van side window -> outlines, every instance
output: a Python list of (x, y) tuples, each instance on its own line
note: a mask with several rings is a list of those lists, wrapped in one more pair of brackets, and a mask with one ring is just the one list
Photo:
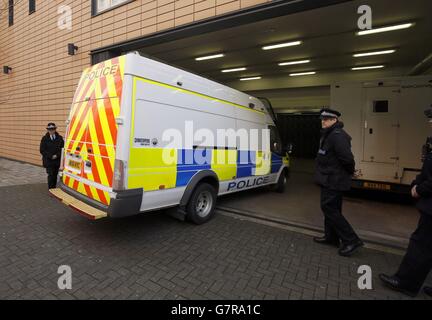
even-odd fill
[(282, 155), (282, 144), (280, 136), (278, 131), (276, 127), (274, 126), (269, 126), (270, 132), (270, 141), (271, 145), (270, 146), (271, 152), (273, 152), (277, 154)]

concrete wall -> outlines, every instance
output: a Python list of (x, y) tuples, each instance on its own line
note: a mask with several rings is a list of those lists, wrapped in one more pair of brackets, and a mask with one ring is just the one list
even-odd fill
[[(60, 133), (64, 135), (66, 119), (75, 88), (83, 69), (90, 64), (89, 52), (100, 47), (144, 36), (178, 26), (268, 2), (271, 0), (151, 0), (136, 0), (91, 18), (91, 0), (68, 0), (60, 1), (50, 0), (36, 1), (36, 12), (30, 15), (28, 11), (28, 1), (22, 0), (17, 1), (14, 10), (14, 26), (8, 26), (7, 1), (3, 0), (0, 3), (0, 67), (7, 65), (13, 68), (12, 73), (8, 75), (0, 73), (0, 157), (7, 157), (33, 163), (40, 164), (39, 143), (48, 122), (53, 121), (57, 123)], [(62, 5), (68, 5), (72, 10), (72, 30), (59, 29), (57, 25), (60, 16), (57, 9)], [(75, 56), (68, 56), (67, 43), (75, 43), (80, 48)]]

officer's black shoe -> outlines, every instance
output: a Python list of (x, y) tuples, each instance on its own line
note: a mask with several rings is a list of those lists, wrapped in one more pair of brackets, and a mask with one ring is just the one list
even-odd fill
[(431, 296), (432, 298), (432, 287), (424, 287), (423, 290), (425, 294)]
[(330, 245), (334, 246), (339, 247), (339, 241), (337, 240), (332, 239), (328, 239), (328, 238), (324, 236), (322, 237), (315, 237), (313, 238), (314, 242), (321, 244)]
[(361, 241), (360, 239), (355, 242), (351, 244), (343, 244), (341, 249), (339, 249), (339, 255), (346, 257), (350, 256), (353, 254), (360, 248), (365, 245), (364, 244), (363, 241)]
[(384, 285), (391, 289), (395, 291), (401, 292), (411, 297), (415, 297), (419, 293), (412, 291), (408, 290), (402, 287), (398, 278), (394, 276), (390, 276), (383, 274), (379, 274), (380, 281), (381, 280), (384, 284)]

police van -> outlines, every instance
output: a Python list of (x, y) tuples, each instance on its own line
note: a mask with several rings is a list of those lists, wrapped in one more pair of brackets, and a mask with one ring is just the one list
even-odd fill
[(164, 208), (173, 208), (179, 218), (199, 224), (206, 222), (213, 216), (217, 196), (268, 185), (277, 191), (283, 191), (289, 171), (288, 153), (282, 147), (271, 108), (266, 102), (202, 77), (140, 55), (136, 53), (129, 53), (91, 66), (84, 70), (75, 93), (67, 123), (64, 149), (62, 153), (61, 180), (58, 188), (50, 190), (51, 194), (83, 215), (91, 219), (123, 217)]

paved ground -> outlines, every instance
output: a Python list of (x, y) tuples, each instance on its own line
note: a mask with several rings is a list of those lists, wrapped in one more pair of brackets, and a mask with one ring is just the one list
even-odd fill
[[(104, 220), (93, 222), (81, 217), (48, 195), (45, 184), (0, 187), (0, 299), (85, 299), (89, 298), (166, 299), (408, 299), (404, 296), (384, 289), (377, 279), (378, 273), (395, 271), (401, 256), (365, 249), (353, 258), (344, 258), (337, 256), (334, 249), (314, 244), (307, 235), (234, 218), (220, 214), (207, 224), (200, 226), (179, 222), (163, 214), (142, 215), (119, 220)], [(360, 291), (357, 287), (357, 267), (363, 264), (370, 265), (373, 271), (373, 290)], [(66, 264), (72, 268), (73, 276), (72, 290), (62, 291), (57, 288), (57, 267)], [(427, 298), (422, 294), (419, 299)]]
[(4, 158), (0, 158), (0, 187), (7, 186), (27, 184), (47, 182), (47, 176), (44, 168), (25, 163), (14, 161), (9, 160)]
[[(219, 201), (219, 205), (224, 208), (238, 210), (256, 216), (283, 221), (316, 230), (323, 229), (323, 218), (320, 206), (320, 189), (313, 181), (313, 161), (293, 159), (291, 177), (288, 181), (286, 191), (282, 194), (271, 192), (264, 192), (258, 188), (247, 193), (241, 193), (225, 196)], [(346, 197), (344, 203), (344, 214), (362, 238), (401, 247), (406, 249), (411, 234), (417, 226), (419, 215), (409, 197), (403, 197), (382, 193), (363, 192), (355, 192)]]

